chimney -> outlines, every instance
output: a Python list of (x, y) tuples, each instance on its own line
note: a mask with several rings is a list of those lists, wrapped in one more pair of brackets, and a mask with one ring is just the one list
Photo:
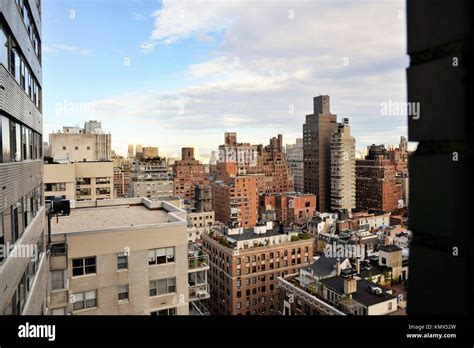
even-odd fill
[(336, 262), (336, 275), (339, 276), (340, 274), (341, 269), (339, 268), (341, 268), (340, 265), (340, 259), (338, 258)]
[(357, 274), (360, 274), (360, 257), (357, 257), (356, 262), (356, 270)]
[(346, 295), (350, 295), (357, 292), (357, 281), (355, 278), (349, 277), (351, 278), (345, 278), (344, 281), (344, 294)]

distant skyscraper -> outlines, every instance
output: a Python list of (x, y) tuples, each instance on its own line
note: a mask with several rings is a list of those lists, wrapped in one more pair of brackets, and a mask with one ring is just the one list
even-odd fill
[(337, 133), (332, 136), (331, 145), (331, 210), (346, 209), (350, 211), (356, 207), (355, 156), (355, 139), (350, 134), (349, 120), (345, 117), (340, 125), (339, 124)]
[(314, 110), (313, 114), (306, 116), (306, 122), (303, 126), (303, 146), (304, 168), (304, 192), (316, 194), (317, 198), (317, 211), (324, 212), (330, 211), (331, 205), (330, 197), (331, 191), (331, 170), (330, 163), (332, 135), (337, 132), (338, 127), (336, 115), (330, 113), (330, 100), (329, 96), (318, 96), (313, 99), (313, 106)]
[(136, 150), (135, 155), (135, 156), (137, 159), (141, 159), (142, 155), (142, 146), (141, 144), (137, 144), (135, 150)]
[(129, 159), (133, 158), (134, 156), (134, 148), (133, 144), (129, 144), (128, 146), (127, 157)]
[(407, 152), (408, 150), (408, 143), (406, 137), (402, 136), (401, 136), (400, 140), (399, 149), (404, 152)]
[(304, 178), (303, 174), (304, 170), (303, 159), (303, 138), (297, 138), (295, 144), (286, 144), (286, 152), (289, 166), (293, 176), (294, 182), (294, 190), (297, 192), (304, 192)]

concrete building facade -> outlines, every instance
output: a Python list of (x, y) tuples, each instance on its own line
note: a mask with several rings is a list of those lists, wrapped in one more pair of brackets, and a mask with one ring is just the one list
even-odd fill
[(94, 125), (89, 125), (89, 122), (85, 122), (85, 128), (63, 127), (63, 131), (49, 134), (49, 139), (50, 155), (54, 161), (67, 162), (103, 161), (108, 161), (112, 159), (111, 140), (111, 135), (102, 132), (100, 123), (94, 123)]
[(338, 126), (337, 132), (332, 136), (331, 143), (331, 208), (333, 211), (343, 209), (350, 211), (356, 207), (356, 197), (355, 142), (355, 138), (350, 135), (349, 119), (344, 118)]
[[(207, 268), (205, 252), (199, 253), (198, 258), (191, 263), (188, 256), (189, 252), (186, 225), (186, 212), (164, 201), (154, 202), (144, 198), (130, 198), (93, 203), (89, 202), (79, 202), (71, 211), (70, 216), (52, 220), (51, 283), (50, 310), (52, 314), (92, 315), (96, 314), (127, 315), (189, 315), (189, 302), (208, 297), (207, 288)], [(196, 292), (197, 282), (202, 287)], [(197, 278), (195, 272), (201, 272)]]
[(333, 134), (337, 132), (338, 127), (336, 115), (330, 113), (330, 101), (329, 96), (319, 96), (313, 98), (313, 114), (307, 115), (305, 124), (303, 126), (304, 177), (304, 193), (314, 193), (317, 197), (317, 210), (321, 212), (329, 212), (331, 208), (331, 142)]
[(286, 144), (286, 150), (287, 158), (289, 167), (293, 177), (294, 185), (294, 191), (304, 193), (304, 173), (303, 150), (303, 138), (297, 138), (295, 144)]
[(0, 1), (0, 188), (0, 296), (0, 314), (23, 314), (40, 315), (46, 312), (47, 260), (45, 249), (45, 212), (43, 194), (43, 160), (42, 145), (43, 124), (42, 109), (41, 20), (39, 2), (32, 0), (22, 1)]
[(77, 201), (96, 200), (110, 199), (114, 198), (114, 173), (113, 162), (81, 162), (58, 164), (44, 164), (44, 188), (46, 200), (52, 200), (55, 196), (59, 196), (65, 199)]

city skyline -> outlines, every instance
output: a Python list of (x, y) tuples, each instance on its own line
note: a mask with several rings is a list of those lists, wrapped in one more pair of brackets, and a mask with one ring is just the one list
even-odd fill
[[(264, 2), (256, 4), (248, 11), (248, 1), (225, 3), (206, 1), (206, 11), (197, 10), (190, 2), (118, 1), (111, 10), (109, 1), (98, 4), (81, 1), (71, 1), (66, 4), (56, 1), (43, 1), (44, 27), (43, 57), (45, 74), (44, 91), (45, 134), (67, 125), (80, 125), (90, 118), (102, 121), (105, 130), (114, 134), (112, 148), (124, 156), (129, 143), (157, 146), (168, 156), (178, 154), (182, 146), (194, 146), (203, 155), (208, 155), (222, 143), (222, 134), (226, 131), (237, 131), (248, 142), (256, 144), (276, 134), (284, 134), (285, 143), (292, 143), (301, 136), (305, 115), (311, 113), (311, 98), (316, 95), (332, 95), (334, 112), (342, 118), (350, 118), (357, 149), (376, 143), (397, 144), (401, 135), (407, 136), (404, 115), (385, 116), (381, 111), (381, 103), (401, 103), (406, 100), (404, 69), (408, 62), (405, 52), (404, 2), (400, 1), (365, 2), (356, 6), (343, 1), (330, 4), (324, 1), (300, 2)], [(98, 7), (107, 7), (107, 11), (91, 11)], [(375, 12), (377, 16), (368, 21), (366, 17)], [(370, 42), (371, 51), (362, 49)], [(280, 30), (273, 27), (276, 20), (280, 25)], [(315, 10), (322, 15), (312, 18)], [(248, 28), (259, 28), (256, 33)]]

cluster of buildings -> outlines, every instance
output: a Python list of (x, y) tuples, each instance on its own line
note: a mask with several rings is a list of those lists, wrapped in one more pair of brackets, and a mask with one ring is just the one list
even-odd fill
[(405, 309), (410, 233), (407, 229), (408, 179), (407, 161), (409, 154), (406, 140), (403, 136), (398, 147), (370, 146), (362, 158), (358, 158), (347, 117), (339, 121), (330, 111), (329, 96), (314, 97), (312, 114), (306, 116), (301, 139), (285, 146), (282, 134), (271, 138), (267, 145), (238, 142), (236, 132), (225, 132), (224, 141), (208, 164), (201, 163), (190, 146), (182, 148), (180, 160), (159, 156), (158, 146), (129, 145), (126, 158), (112, 151), (111, 134), (103, 131), (100, 121), (88, 121), (81, 127), (66, 127), (50, 134), (48, 143), (42, 139), (41, 90), (40, 21), (38, 1), (29, 0), (0, 3), (0, 231), (0, 314), (42, 314), (65, 315), (98, 314), (202, 315), (213, 314), (239, 315), (314, 314), (349, 315), (399, 314)]

